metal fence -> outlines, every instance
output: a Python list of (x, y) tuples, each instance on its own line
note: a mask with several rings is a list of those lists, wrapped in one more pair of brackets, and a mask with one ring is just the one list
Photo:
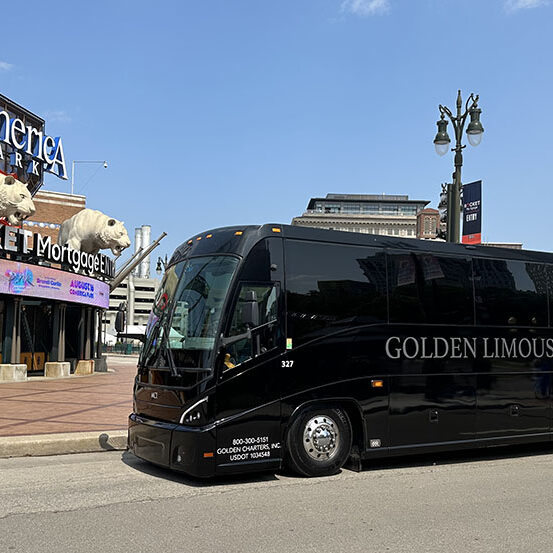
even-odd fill
[(134, 354), (138, 354), (141, 350), (141, 346), (134, 346), (131, 344), (118, 343), (114, 345), (103, 345), (101, 350), (105, 353), (116, 353), (129, 355)]

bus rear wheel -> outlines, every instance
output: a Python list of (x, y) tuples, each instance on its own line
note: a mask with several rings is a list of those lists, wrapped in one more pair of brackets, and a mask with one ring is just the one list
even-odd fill
[(289, 429), (287, 437), (287, 454), (288, 466), (294, 471), (305, 476), (325, 476), (334, 474), (339, 471), (348, 458), (351, 450), (352, 436), (351, 424), (346, 413), (339, 409), (322, 408), (310, 407), (302, 412), (295, 419)]

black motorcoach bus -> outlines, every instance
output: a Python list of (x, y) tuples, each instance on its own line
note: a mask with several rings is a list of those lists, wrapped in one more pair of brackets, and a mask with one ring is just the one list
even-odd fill
[(219, 228), (193, 237), (175, 250), (156, 297), (138, 367), (134, 391), (134, 406), (129, 423), (129, 448), (135, 455), (154, 463), (200, 477), (257, 470), (274, 470), (286, 465), (306, 476), (334, 474), (348, 460), (357, 467), (361, 460), (399, 454), (552, 440), (553, 308), (553, 254), (377, 236), (280, 225)]

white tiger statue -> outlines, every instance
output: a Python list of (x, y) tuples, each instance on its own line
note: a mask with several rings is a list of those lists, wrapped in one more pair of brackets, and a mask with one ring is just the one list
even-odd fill
[(22, 221), (28, 217), (34, 214), (36, 210), (30, 193), (26, 185), (11, 175), (5, 175), (0, 172), (0, 217), (5, 217), (10, 224), (16, 226), (21, 225)]
[(110, 249), (115, 256), (120, 256), (123, 250), (131, 245), (128, 234), (122, 222), (108, 216), (100, 211), (87, 208), (72, 216), (61, 224), (58, 236), (58, 245), (68, 245), (73, 249), (96, 255), (100, 249)]

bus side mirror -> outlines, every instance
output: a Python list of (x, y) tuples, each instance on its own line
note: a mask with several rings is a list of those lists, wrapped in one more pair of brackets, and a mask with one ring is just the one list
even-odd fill
[(242, 324), (255, 328), (259, 325), (259, 307), (257, 301), (256, 292), (252, 290), (247, 292), (245, 301), (242, 308)]

